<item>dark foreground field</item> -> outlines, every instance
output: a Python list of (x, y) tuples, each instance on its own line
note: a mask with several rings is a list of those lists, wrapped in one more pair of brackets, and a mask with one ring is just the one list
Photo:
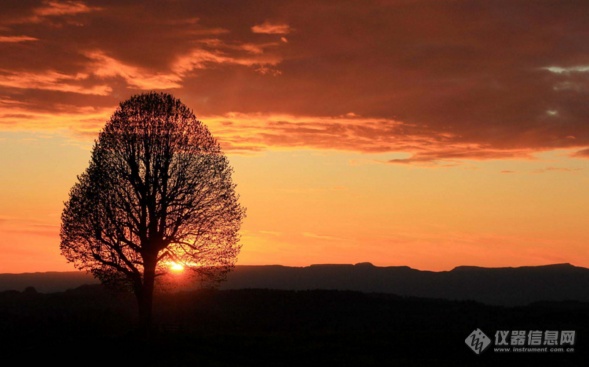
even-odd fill
[[(392, 295), (320, 290), (311, 291), (237, 290), (216, 291), (208, 290), (161, 295), (156, 306), (156, 329), (151, 342), (145, 344), (135, 331), (134, 302), (130, 295), (110, 293), (99, 286), (84, 286), (67, 292), (42, 294), (30, 290), (23, 292), (9, 291), (0, 293), (0, 365), (58, 362), (60, 366), (101, 365), (208, 366), (474, 366), (482, 365), (545, 366), (586, 366), (589, 359), (589, 304), (576, 302), (538, 303), (527, 306), (508, 308), (477, 303), (415, 298), (403, 298)], [(491, 347), (478, 356), (466, 346), (464, 339), (477, 327), (494, 339), (495, 330), (576, 330), (575, 352), (551, 353), (496, 353)]]

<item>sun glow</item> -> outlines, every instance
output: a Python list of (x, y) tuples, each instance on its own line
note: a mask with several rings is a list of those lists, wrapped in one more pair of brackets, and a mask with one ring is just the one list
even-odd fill
[(170, 262), (169, 265), (169, 269), (174, 272), (180, 272), (184, 271), (184, 266), (181, 264), (173, 262)]

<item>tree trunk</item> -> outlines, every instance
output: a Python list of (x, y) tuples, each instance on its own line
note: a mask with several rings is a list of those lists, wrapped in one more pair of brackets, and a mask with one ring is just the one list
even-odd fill
[(156, 257), (144, 256), (144, 268), (143, 281), (139, 289), (136, 294), (138, 305), (140, 328), (147, 340), (149, 338), (151, 333), (152, 325), (153, 296), (154, 292)]

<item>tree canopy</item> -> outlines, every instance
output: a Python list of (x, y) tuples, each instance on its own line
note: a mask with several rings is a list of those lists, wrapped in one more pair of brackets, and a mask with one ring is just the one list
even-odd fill
[(155, 278), (170, 271), (170, 264), (175, 263), (208, 278), (220, 276), (233, 267), (240, 249), (239, 230), (246, 211), (239, 203), (232, 177), (232, 169), (219, 144), (203, 123), (196, 119), (191, 110), (170, 94), (152, 92), (133, 96), (120, 104), (95, 141), (89, 166), (72, 188), (62, 214), (60, 252), (79, 269), (89, 271), (104, 283), (128, 286), (136, 293), (140, 311), (145, 319), (150, 319)]

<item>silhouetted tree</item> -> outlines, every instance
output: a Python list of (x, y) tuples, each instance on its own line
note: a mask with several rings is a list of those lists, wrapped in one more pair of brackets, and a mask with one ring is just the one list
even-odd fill
[(62, 215), (60, 252), (79, 269), (88, 271), (106, 284), (130, 287), (136, 295), (140, 318), (144, 327), (149, 327), (151, 320), (154, 286), (157, 277), (169, 272), (170, 262), (177, 263), (210, 279), (220, 277), (232, 268), (240, 249), (238, 232), (246, 210), (240, 205), (231, 176), (232, 170), (217, 141), (186, 106), (169, 94), (159, 93), (147, 93), (134, 96), (122, 103), (100, 133), (94, 145), (89, 166), (71, 190)]

